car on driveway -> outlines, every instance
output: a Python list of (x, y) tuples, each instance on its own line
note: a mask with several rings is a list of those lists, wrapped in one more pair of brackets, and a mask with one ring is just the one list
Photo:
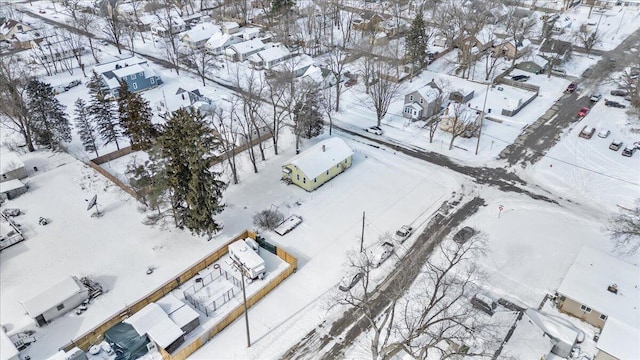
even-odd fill
[(608, 107), (621, 108), (625, 108), (627, 107), (623, 104), (619, 103), (615, 101), (605, 100), (605, 105)]
[(594, 134), (596, 129), (594, 127), (584, 126), (584, 127), (580, 133), (579, 132), (579, 137), (587, 139), (590, 139), (593, 135)]
[(598, 102), (602, 97), (602, 95), (600, 94), (592, 94), (590, 98), (590, 101), (593, 102)]
[(615, 90), (612, 90), (610, 94), (613, 96), (621, 96), (623, 97), (629, 95), (629, 92), (625, 90), (619, 89)]
[(374, 126), (364, 129), (366, 131), (370, 133), (372, 133), (376, 135), (381, 135), (384, 133), (382, 129), (380, 127), (376, 126)]
[(622, 154), (624, 156), (629, 157), (633, 156), (636, 150), (636, 147), (634, 146), (628, 146), (623, 149)]
[(338, 287), (340, 291), (346, 292), (353, 288), (364, 276), (364, 273), (360, 272), (355, 274), (352, 278), (346, 278), (348, 277), (343, 278), (339, 286)]
[(400, 243), (404, 242), (405, 240), (409, 238), (413, 231), (412, 227), (407, 225), (403, 225), (401, 228), (396, 231), (394, 235), (394, 239)]
[(598, 137), (603, 138), (607, 138), (610, 134), (610, 130), (604, 129), (603, 129), (598, 133)]
[(372, 255), (371, 261), (371, 265), (375, 268), (379, 267), (383, 262), (391, 256), (394, 250), (394, 245), (388, 242), (384, 242), (373, 250)]
[(588, 114), (590, 109), (587, 107), (583, 107), (578, 111), (577, 116), (580, 117), (584, 117)]
[(467, 227), (464, 227), (455, 234), (453, 238), (454, 241), (460, 244), (462, 244), (468, 241), (475, 233), (475, 229), (471, 228), (473, 227), (465, 226)]
[(618, 150), (622, 147), (623, 143), (622, 141), (615, 140), (614, 139), (610, 145), (609, 144), (609, 149), (614, 150), (612, 151), (616, 151)]
[(575, 92), (575, 91), (577, 88), (577, 83), (572, 82), (572, 83), (569, 84), (566, 90), (566, 92), (571, 93)]

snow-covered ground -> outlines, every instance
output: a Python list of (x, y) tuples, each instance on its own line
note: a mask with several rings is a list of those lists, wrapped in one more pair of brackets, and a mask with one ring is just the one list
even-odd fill
[[(219, 216), (225, 230), (209, 242), (173, 228), (151, 228), (141, 224), (144, 217), (130, 197), (82, 163), (67, 155), (38, 152), (21, 156), (28, 169), (38, 166), (39, 172), (30, 171), (30, 191), (6, 205), (20, 208), (26, 213), (15, 219), (23, 226), (27, 240), (0, 254), (0, 322), (10, 334), (33, 326), (19, 303), (67, 275), (92, 276), (108, 290), (81, 315), (67, 315), (36, 331), (37, 342), (26, 351), (34, 359), (44, 359), (61, 346), (160, 285), (242, 230), (253, 227), (252, 218), (256, 212), (276, 206), (286, 216), (296, 214), (304, 219), (302, 224), (284, 237), (265, 231), (266, 238), (297, 257), (299, 270), (273, 292), (250, 309), (252, 346), (246, 349), (243, 322), (236, 321), (191, 357), (195, 359), (275, 359), (318, 324), (337, 316), (340, 310), (331, 303), (337, 285), (346, 272), (346, 255), (359, 247), (363, 211), (365, 215), (365, 248), (372, 248), (381, 237), (406, 223), (414, 226), (419, 233), (429, 215), (454, 192), (483, 197), (488, 205), (464, 223), (485, 233), (490, 251), (481, 263), (488, 276), (484, 285), (491, 294), (513, 298), (535, 308), (544, 296), (557, 288), (581, 246), (586, 245), (609, 252), (612, 244), (601, 228), (617, 205), (629, 207), (640, 194), (640, 156), (626, 158), (607, 148), (613, 137), (629, 144), (640, 139), (630, 132), (630, 115), (621, 109), (607, 108), (602, 101), (594, 106), (589, 115), (563, 134), (559, 143), (538, 163), (518, 172), (540, 192), (559, 201), (556, 205), (475, 185), (462, 175), (368, 144), (367, 140), (341, 135), (355, 151), (353, 167), (312, 193), (280, 183), (281, 164), (294, 154), (291, 136), (282, 138), (282, 153), (276, 157), (268, 147), (268, 160), (259, 164), (260, 172), (254, 175), (244, 157), (241, 162), (240, 185), (231, 185), (225, 193), (226, 210)], [(495, 160), (496, 155), (517, 137), (523, 127), (535, 121), (560, 97), (569, 80), (538, 75), (528, 81), (541, 87), (539, 96), (518, 115), (498, 122), (485, 121), (478, 155), (474, 155), (477, 138), (456, 140), (454, 149), (448, 150), (448, 135), (439, 132), (431, 144), (426, 131), (402, 117), (402, 99), (395, 101), (382, 122), (385, 140), (444, 154), (463, 163), (503, 166)], [(375, 116), (360, 84), (346, 90), (335, 122), (347, 129), (361, 129), (375, 124)], [(603, 50), (612, 48), (640, 25), (638, 9), (615, 7), (602, 16), (600, 28), (604, 34)], [(152, 105), (181, 87), (198, 84), (197, 77), (168, 71), (152, 63), (166, 84), (143, 93)], [(76, 98), (88, 96), (84, 84), (57, 96), (70, 112)], [(610, 129), (612, 133), (608, 138), (581, 139), (577, 135), (584, 125)], [(405, 92), (441, 75), (437, 64), (405, 86)], [(91, 218), (84, 202), (96, 193), (104, 216), (98, 219)], [(585, 56), (574, 56), (571, 67), (578, 75), (595, 61)], [(206, 94), (217, 100), (231, 97), (227, 89), (207, 83)], [(575, 8), (568, 13), (576, 27), (586, 19), (588, 8)], [(84, 153), (77, 136), (69, 146), (70, 153), (83, 160), (94, 156)], [(373, 281), (380, 281), (398, 259), (391, 259), (373, 273)], [(48, 80), (60, 84), (83, 76), (77, 68), (74, 75), (60, 74)], [(65, 17), (49, 8), (50, 3), (33, 2), (32, 9), (46, 8), (44, 16)], [(140, 51), (163, 55), (150, 42), (137, 46)], [(476, 82), (477, 92), (473, 102), (482, 101), (487, 86)], [(105, 60), (116, 54), (115, 48), (105, 45), (100, 53)], [(104, 165), (116, 172), (127, 167), (123, 160)], [(228, 82), (232, 77), (228, 67), (216, 74)], [(37, 225), (41, 215), (52, 220), (48, 226)], [(606, 84), (600, 89), (583, 89), (585, 95), (594, 90), (608, 93)], [(152, 276), (144, 273), (148, 266), (156, 267)], [(101, 149), (100, 154), (116, 149), (111, 146)], [(640, 255), (626, 260), (638, 264)], [(449, 81), (463, 86), (456, 77)], [(498, 218), (498, 205), (505, 207)], [(303, 149), (316, 142), (305, 142)]]

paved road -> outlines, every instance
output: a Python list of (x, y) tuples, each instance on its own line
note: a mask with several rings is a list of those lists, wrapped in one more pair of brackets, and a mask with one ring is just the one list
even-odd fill
[[(421, 234), (407, 253), (388, 276), (371, 295), (370, 303), (374, 313), (378, 316), (395, 299), (399, 298), (420, 273), (425, 260), (433, 250), (447, 235), (467, 218), (477, 212), (480, 207), (486, 204), (482, 198), (476, 197), (458, 206), (458, 208), (446, 217), (436, 217), (431, 225)], [(348, 310), (337, 320), (332, 323), (326, 334), (322, 334), (315, 329), (306, 334), (298, 344), (291, 348), (283, 355), (283, 359), (293, 359), (318, 358), (330, 360), (344, 358), (343, 351), (351, 345), (359, 336), (370, 328), (370, 323), (361, 311), (353, 307)]]

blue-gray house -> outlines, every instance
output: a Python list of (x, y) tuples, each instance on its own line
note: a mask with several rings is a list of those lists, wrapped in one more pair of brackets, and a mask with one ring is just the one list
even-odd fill
[(111, 62), (95, 66), (94, 70), (101, 75), (104, 88), (108, 89), (116, 97), (120, 80), (125, 80), (131, 92), (137, 92), (156, 87), (162, 84), (162, 80), (149, 66), (146, 60), (134, 56), (132, 57)]

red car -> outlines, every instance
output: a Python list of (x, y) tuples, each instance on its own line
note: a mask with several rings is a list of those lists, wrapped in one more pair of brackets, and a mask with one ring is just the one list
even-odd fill
[(566, 92), (572, 93), (573, 92), (577, 89), (577, 84), (572, 82), (572, 83), (569, 84), (566, 90)]
[(348, 79), (350, 80), (346, 81), (345, 85), (346, 87), (350, 87), (356, 84), (358, 82), (354, 79)]
[(588, 114), (590, 109), (587, 107), (582, 107), (577, 114), (578, 117), (583, 117), (587, 115)]

